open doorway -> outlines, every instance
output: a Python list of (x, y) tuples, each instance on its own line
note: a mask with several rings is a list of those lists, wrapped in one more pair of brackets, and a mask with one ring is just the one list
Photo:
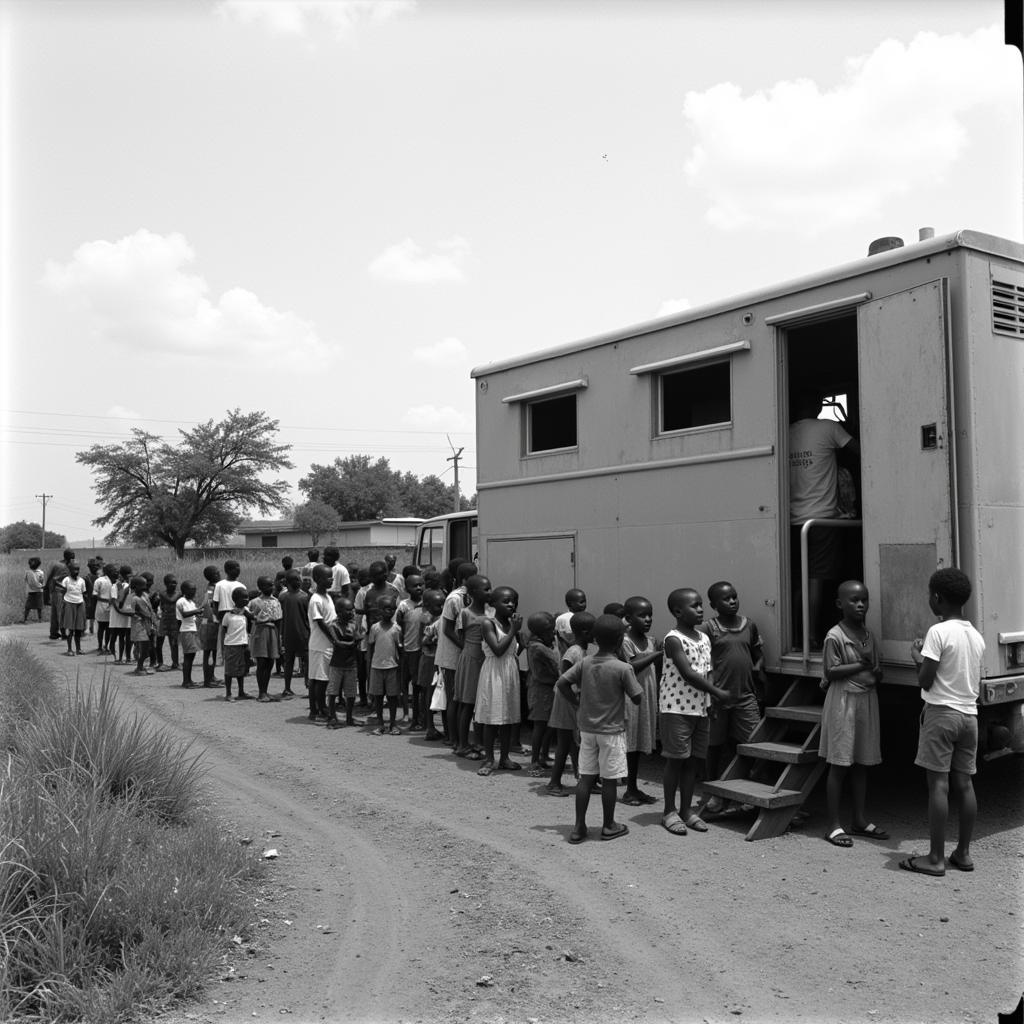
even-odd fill
[[(861, 485), (859, 453), (859, 384), (856, 316), (852, 314), (788, 329), (785, 336), (788, 437), (787, 441), (789, 549), (788, 571), (783, 592), (791, 594), (790, 633), (792, 649), (804, 649), (804, 578), (808, 597), (808, 649), (818, 650), (827, 630), (839, 620), (835, 600), (838, 584), (849, 578), (863, 579), (862, 531), (859, 526)], [(802, 564), (801, 533), (806, 522), (807, 565)]]

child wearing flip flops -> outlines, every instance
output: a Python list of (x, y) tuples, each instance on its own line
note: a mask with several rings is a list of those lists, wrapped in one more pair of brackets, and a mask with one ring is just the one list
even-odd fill
[(626, 704), (627, 784), (621, 800), (631, 807), (657, 803), (655, 797), (640, 790), (638, 784), (638, 771), (640, 755), (653, 753), (656, 734), (658, 706), (658, 685), (657, 674), (663, 658), (662, 645), (648, 636), (653, 621), (653, 607), (645, 597), (635, 596), (625, 601), (624, 614), (627, 630), (622, 643), (622, 657), (630, 664), (643, 691), (643, 698), (639, 706)]
[(602, 796), (603, 822), (599, 838), (606, 841), (625, 836), (629, 831), (628, 826), (615, 820), (616, 781), (626, 774), (625, 701), (627, 696), (636, 706), (641, 703), (643, 692), (631, 668), (616, 656), (626, 629), (622, 619), (609, 615), (601, 615), (596, 621), (592, 632), (599, 651), (573, 665), (558, 679), (557, 688), (564, 699), (577, 708), (580, 737), (580, 779), (577, 787), (575, 823), (569, 837), (569, 843), (579, 844), (590, 836), (585, 821), (591, 794), (599, 777), (603, 779)]
[(512, 726), (520, 722), (521, 712), (518, 660), (522, 619), (517, 613), (518, 593), (512, 588), (503, 586), (492, 590), (490, 602), (495, 616), (482, 621), (483, 661), (477, 686), (474, 716), (483, 733), (484, 761), (476, 774), (487, 777), (495, 770), (494, 749), (496, 735), (500, 746), (500, 758), (496, 768), (511, 771), (521, 770), (522, 765), (510, 758)]
[[(977, 709), (985, 648), (984, 638), (963, 615), (963, 607), (971, 597), (972, 583), (961, 570), (949, 568), (936, 571), (929, 579), (929, 607), (942, 620), (929, 628), (923, 641), (915, 639), (910, 653), (918, 667), (918, 680), (924, 705), (915, 763), (927, 772), (930, 849), (927, 856), (910, 856), (899, 863), (900, 869), (940, 878), (948, 866), (967, 873), (975, 869), (969, 850), (978, 809), (971, 776), (975, 774), (978, 737)], [(944, 853), (950, 789), (959, 803), (957, 845), (948, 857)]]
[(548, 754), (552, 733), (549, 723), (554, 697), (554, 690), (559, 674), (558, 657), (555, 651), (555, 619), (550, 613), (541, 611), (531, 615), (527, 623), (530, 636), (527, 648), (529, 670), (528, 701), (530, 718), (533, 724), (531, 747), (531, 767), (529, 773), (531, 777), (545, 777), (548, 773)]
[[(851, 834), (877, 840), (888, 839), (888, 833), (869, 822), (866, 813), (866, 767), (881, 763), (877, 685), (882, 676), (876, 642), (864, 623), (870, 600), (868, 590), (859, 580), (848, 580), (839, 586), (836, 604), (841, 613), (841, 621), (827, 632), (823, 650), (823, 677), (820, 686), (827, 691), (822, 714), (819, 754), (830, 765), (826, 789), (829, 826), (825, 839), (834, 846), (848, 848), (853, 845)], [(841, 798), (847, 776), (849, 776), (853, 808), (852, 828), (848, 831), (840, 824)]]
[[(659, 695), (659, 722), (665, 768), (663, 781), (664, 807), (661, 824), (671, 835), (685, 835), (689, 829), (698, 832), (708, 832), (708, 826), (692, 809), (697, 764), (706, 758), (709, 733), (708, 709), (711, 697), (726, 704), (730, 699), (729, 692), (715, 685), (711, 678), (711, 645), (708, 636), (697, 629), (703, 619), (703, 604), (699, 593), (691, 588), (678, 588), (668, 596), (668, 608), (677, 623), (664, 639), (664, 669)], [(676, 804), (677, 793), (679, 797), (678, 811)]]
[[(546, 790), (549, 795), (563, 797), (570, 796), (570, 790), (565, 789), (561, 782), (567, 758), (571, 756), (577, 779), (579, 774), (578, 726), (576, 708), (564, 697), (556, 684), (554, 691), (552, 707), (549, 719), (549, 727), (554, 734), (556, 745), (551, 774)], [(566, 650), (559, 663), (559, 668), (562, 674), (585, 658), (596, 620), (591, 613), (583, 611), (572, 614), (570, 622), (574, 642)]]

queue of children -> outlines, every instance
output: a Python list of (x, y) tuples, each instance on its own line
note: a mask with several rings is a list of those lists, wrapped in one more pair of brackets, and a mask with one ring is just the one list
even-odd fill
[[(156, 591), (152, 574), (91, 559), (83, 578), (73, 552), (64, 551), (63, 568), (44, 581), (38, 557), (28, 560), (25, 617), (34, 609), (42, 622), (42, 592), (59, 593), (58, 636), (66, 641), (68, 656), (82, 655), (82, 636), (96, 632), (97, 653), (113, 655), (115, 664), (134, 663), (133, 676), (181, 670), (183, 688), (225, 686), (225, 701), (253, 699), (243, 686), (254, 665), (259, 703), (293, 699), (296, 667), (306, 684), (310, 719), (333, 729), (374, 724), (375, 735), (402, 735), (401, 727), (452, 747), (454, 756), (481, 763), (477, 775), (522, 770), (521, 722), (532, 722), (529, 776), (548, 779), (547, 794), (570, 796), (562, 781), (568, 761), (577, 780), (572, 844), (590, 837), (586, 819), (591, 794), (602, 795), (602, 841), (626, 836), (629, 827), (615, 819), (618, 785), (624, 784), (622, 802), (633, 807), (658, 802), (638, 784), (639, 757), (660, 747), (664, 761), (661, 826), (674, 837), (709, 830), (693, 805), (698, 776), (716, 780), (724, 767), (726, 745), (748, 742), (763, 714), (765, 677), (761, 639), (755, 623), (739, 612), (739, 595), (730, 581), (715, 581), (706, 592), (714, 616), (705, 621), (702, 596), (695, 588), (677, 588), (666, 599), (675, 624), (662, 640), (650, 638), (654, 605), (642, 595), (607, 604), (599, 617), (587, 612), (587, 595), (576, 587), (566, 592), (564, 613), (533, 612), (524, 637), (515, 589), (495, 586), (470, 562), (456, 558), (445, 571), (411, 565), (396, 574), (393, 557), (365, 568), (341, 565), (338, 548), (328, 547), (297, 570), (287, 555), (276, 577), (260, 576), (253, 591), (240, 582), (241, 565), (233, 559), (204, 569), (205, 593), (169, 573)], [(928, 776), (930, 853), (901, 860), (904, 870), (940, 878), (947, 870), (974, 871), (969, 849), (977, 810), (971, 778), (976, 769), (977, 711), (984, 639), (962, 614), (972, 586), (960, 569), (934, 572), (928, 583), (928, 604), (940, 621), (912, 646), (924, 704), (917, 760)], [(883, 679), (877, 644), (865, 624), (870, 595), (862, 582), (849, 579), (837, 591), (839, 622), (828, 631), (823, 648), (820, 756), (827, 762), (828, 843), (848, 849), (856, 838), (887, 840), (889, 833), (868, 819), (866, 769), (881, 762), (877, 685)], [(950, 790), (959, 805), (959, 842), (947, 858), (944, 850)], [(841, 823), (842, 796), (848, 784), (852, 801), (851, 826)], [(709, 818), (729, 809), (714, 798), (704, 806)], [(278, 696), (268, 692), (275, 667), (285, 686)], [(193, 664), (202, 649), (203, 682), (192, 681)], [(223, 656), (223, 681), (214, 677), (218, 649)], [(368, 719), (356, 719), (355, 707), (369, 708)]]

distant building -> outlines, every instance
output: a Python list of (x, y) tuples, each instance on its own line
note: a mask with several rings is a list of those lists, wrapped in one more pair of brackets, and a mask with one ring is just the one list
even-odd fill
[(423, 520), (419, 518), (407, 517), (342, 523), (337, 529), (320, 533), (315, 544), (309, 532), (296, 529), (291, 520), (242, 521), (237, 531), (245, 548), (301, 548), (335, 546), (341, 549), (373, 547), (388, 548), (410, 548), (414, 545), (417, 527)]

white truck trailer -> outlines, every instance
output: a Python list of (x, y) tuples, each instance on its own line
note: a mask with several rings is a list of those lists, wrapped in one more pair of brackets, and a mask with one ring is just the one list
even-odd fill
[(671, 626), (664, 599), (673, 588), (730, 579), (765, 640), (766, 668), (777, 677), (817, 677), (821, 655), (810, 648), (800, 577), (807, 562), (791, 551), (788, 432), (791, 400), (805, 388), (825, 394), (861, 448), (857, 513), (808, 528), (842, 530), (847, 575), (862, 577), (872, 594), (868, 624), (880, 642), (886, 683), (915, 697), (916, 675), (909, 646), (933, 621), (927, 604), (926, 580), (937, 567), (960, 566), (976, 588), (967, 612), (985, 636), (982, 747), (990, 752), (1024, 746), (1021, 711), (1024, 694), (1024, 245), (970, 230), (891, 249), (820, 273), (596, 337), (475, 368), (479, 510), (426, 522), (420, 536), (434, 538), (437, 552), (475, 555), (493, 582), (517, 587), (523, 614), (540, 609), (560, 612), (567, 588), (581, 586), (595, 606), (641, 593), (653, 600), (657, 633)]

